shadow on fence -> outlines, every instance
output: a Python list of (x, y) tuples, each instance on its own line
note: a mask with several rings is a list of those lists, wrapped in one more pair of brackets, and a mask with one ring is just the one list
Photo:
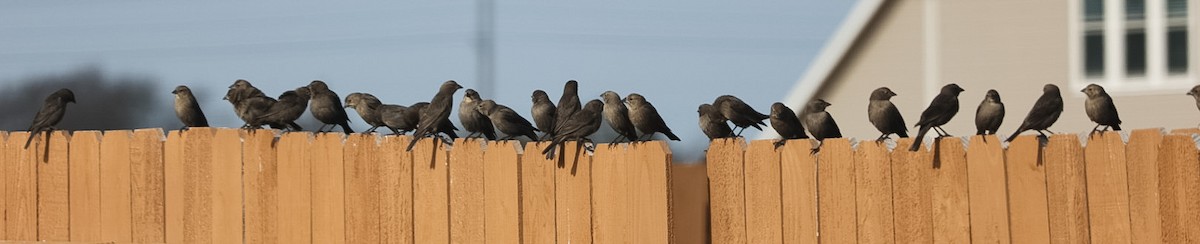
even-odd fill
[(1054, 134), (1043, 148), (1034, 136), (1022, 136), (1003, 149), (997, 137), (971, 137), (967, 148), (956, 138), (943, 138), (936, 151), (905, 151), (912, 139), (900, 139), (894, 152), (884, 145), (865, 140), (853, 148), (847, 139), (828, 139), (819, 154), (811, 155), (809, 140), (795, 140), (776, 150), (770, 141), (754, 141), (748, 144), (739, 139), (716, 141), (708, 148), (707, 169), (710, 185), (712, 237), (714, 243), (959, 243), (1037, 243), (1060, 242), (1083, 243), (1186, 243), (1200, 241), (1200, 159), (1191, 129), (1164, 135), (1161, 129), (1134, 130), (1127, 145), (1115, 131), (1097, 135), (1082, 148), (1077, 134)]
[(575, 146), (568, 143), (563, 163), (547, 160), (539, 153), (545, 144), (531, 143), (523, 150), (516, 142), (455, 141), (452, 150), (430, 140), (421, 140), (411, 153), (403, 150), (411, 137), (360, 135), (289, 133), (277, 138), (273, 133), (227, 129), (194, 128), (185, 132), (171, 131), (164, 141), (161, 129), (126, 131), (78, 131), (69, 136), (60, 131), (24, 150), (25, 132), (1, 133), (3, 160), (0, 175), (5, 197), (1, 198), (0, 240), (29, 241), (215, 243), (479, 243), (488, 242), (511, 243), (666, 243), (672, 240), (671, 153), (665, 142), (654, 142), (613, 146), (599, 144), (594, 155), (575, 152)]

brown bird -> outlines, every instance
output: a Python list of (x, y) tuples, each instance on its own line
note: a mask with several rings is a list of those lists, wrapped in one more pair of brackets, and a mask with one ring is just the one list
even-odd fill
[(555, 126), (551, 133), (555, 135), (559, 134), (564, 123), (574, 116), (574, 113), (581, 109), (581, 105), (578, 94), (578, 82), (574, 80), (568, 80), (564, 86), (564, 91), (560, 98), (559, 103), (558, 101), (555, 116)]
[(1035, 130), (1044, 137), (1046, 136), (1042, 131), (1052, 132), (1047, 129), (1056, 122), (1063, 110), (1063, 103), (1060, 91), (1056, 85), (1050, 84), (1046, 84), (1043, 89), (1043, 94), (1035, 103), (1021, 125), (1006, 141), (1011, 141), (1022, 132), (1028, 130)]
[(349, 125), (349, 118), (344, 108), (338, 95), (333, 91), (329, 89), (327, 84), (320, 80), (315, 80), (310, 83), (308, 87), (312, 93), (309, 107), (310, 111), (314, 118), (323, 123), (323, 125), (316, 132), (324, 132), (325, 125), (330, 125), (329, 130), (332, 131), (334, 126), (341, 126), (345, 134), (349, 134), (354, 132)]
[(781, 140), (775, 142), (775, 147), (777, 148), (785, 144), (787, 140), (794, 139), (801, 139), (808, 138), (804, 131), (804, 127), (796, 114), (788, 107), (784, 103), (777, 102), (771, 105), (771, 112), (770, 116), (771, 126), (780, 136)]
[(177, 116), (184, 126), (179, 130), (185, 130), (190, 127), (208, 127), (209, 125), (205, 116), (200, 106), (190, 88), (184, 85), (179, 85), (172, 92), (175, 97), (174, 108)]
[[(234, 108), (235, 114), (246, 123), (241, 128), (251, 128), (252, 122), (256, 122), (258, 119), (274, 103), (271, 98), (266, 96), (263, 92), (255, 87), (249, 82), (245, 80), (239, 79), (232, 84), (223, 99), (229, 101)], [(242, 103), (248, 99), (253, 100), (247, 103)]]
[(726, 119), (715, 106), (708, 104), (701, 104), (697, 111), (699, 115), (699, 125), (701, 129), (710, 140), (723, 138), (734, 137), (732, 130), (728, 124)]
[[(583, 142), (592, 142), (587, 137), (598, 131), (602, 123), (602, 116), (603, 102), (597, 99), (590, 101), (572, 117), (564, 122), (560, 123), (561, 133), (555, 135), (552, 142), (542, 153), (547, 155), (547, 159), (553, 158), (553, 148), (561, 146), (564, 141), (571, 140), (579, 141), (582, 145)], [(589, 146), (587, 150), (593, 150)]]
[(921, 145), (921, 141), (929, 130), (932, 129), (942, 137), (950, 136), (949, 133), (944, 131), (941, 126), (949, 122), (957, 113), (959, 109), (959, 104), (958, 95), (965, 90), (956, 84), (953, 83), (943, 86), (938, 96), (937, 94), (930, 104), (922, 114), (919, 121), (916, 125), (919, 129), (915, 140), (909, 150), (912, 151), (917, 151)]
[(277, 101), (270, 107), (264, 115), (258, 116), (258, 120), (270, 124), (277, 126), (282, 125), (290, 131), (303, 131), (302, 127), (295, 123), (303, 114), (307, 108), (310, 98), (310, 90), (306, 87), (300, 87), (290, 91), (286, 91), (279, 96)]
[(1104, 88), (1095, 84), (1090, 84), (1080, 91), (1089, 97), (1085, 100), (1085, 111), (1089, 118), (1098, 124), (1093, 129), (1089, 136), (1101, 131), (1098, 127), (1103, 126), (1105, 131), (1111, 128), (1116, 131), (1120, 131), (1121, 120), (1119, 118), (1118, 112), (1110, 95), (1106, 93)]
[(662, 133), (671, 140), (676, 141), (681, 140), (672, 132), (654, 106), (641, 95), (637, 93), (631, 93), (626, 98), (626, 102), (628, 103), (630, 120), (634, 126), (638, 130), (644, 134), (645, 139), (637, 138), (640, 140), (650, 140), (655, 132)]
[(550, 100), (547, 94), (541, 90), (535, 90), (531, 96), (532, 100), (531, 114), (537, 128), (543, 133), (542, 140), (554, 137), (553, 136), (553, 130), (555, 125), (556, 113), (557, 108), (555, 106)]
[(901, 114), (896, 107), (889, 99), (898, 95), (886, 87), (880, 87), (872, 92), (869, 99), (868, 112), (869, 121), (882, 133), (877, 139), (877, 141), (882, 141), (889, 138), (889, 134), (896, 134), (902, 138), (908, 138), (906, 124)]
[(488, 116), (482, 113), (478, 109), (478, 104), (483, 100), (475, 90), (471, 89), (467, 89), (464, 94), (463, 99), (460, 103), (459, 110), (459, 116), (460, 122), (465, 130), (470, 133), (465, 137), (470, 138), (477, 134), (482, 134), (487, 140), (494, 140), (497, 138), (494, 127)]
[(412, 123), (406, 118), (409, 108), (401, 105), (385, 104), (380, 106), (377, 110), (380, 115), (382, 121), (388, 129), (389, 128), (395, 135), (401, 135), (415, 128), (415, 122)]
[(1197, 85), (1190, 89), (1188, 93), (1185, 94), (1191, 96), (1194, 98), (1197, 108), (1200, 109), (1200, 85)]
[(364, 132), (369, 133), (373, 133), (380, 127), (386, 127), (381, 114), (378, 110), (383, 104), (378, 98), (368, 93), (360, 93), (357, 92), (346, 95), (344, 108), (353, 108), (356, 112), (367, 124), (373, 126)]
[(624, 103), (618, 94), (612, 91), (606, 91), (600, 96), (604, 103), (603, 116), (610, 126), (619, 135), (610, 143), (610, 147), (623, 138), (629, 141), (633, 141), (638, 138), (636, 129), (630, 120), (629, 114), (629, 110)]
[[(408, 130), (416, 130), (416, 126), (419, 124), (424, 113), (429, 104), (428, 102), (418, 102), (408, 107), (405, 113), (405, 120), (413, 126), (413, 127)], [(433, 134), (442, 133), (447, 135), (451, 139), (459, 138), (455, 131), (459, 129), (448, 119), (446, 119), (435, 128)], [(402, 130), (404, 128), (397, 128)]]
[(453, 80), (448, 80), (442, 84), (430, 103), (422, 110), (417, 128), (414, 133), (414, 138), (405, 150), (410, 151), (420, 139), (429, 136), (436, 136), (436, 133), (443, 132), (444, 124), (449, 122), (449, 118), (453, 105), (453, 96), (455, 92), (463, 87)]
[(740, 99), (731, 95), (722, 95), (715, 99), (713, 106), (717, 107), (725, 118), (741, 129), (735, 134), (738, 136), (748, 127), (753, 127), (761, 131), (762, 129), (760, 125), (766, 125), (763, 120), (768, 119), (769, 116), (758, 112)]
[(46, 132), (46, 137), (49, 138), (56, 125), (61, 121), (65, 114), (67, 103), (76, 103), (75, 96), (71, 90), (63, 88), (53, 93), (46, 98), (42, 107), (35, 116), (28, 130), (30, 133), (24, 148), (28, 148), (32, 140), (41, 132)]
[[(808, 130), (812, 137), (822, 143), (824, 139), (833, 138), (841, 138), (842, 136), (840, 129), (830, 113), (825, 109), (832, 105), (822, 99), (818, 99), (813, 101), (809, 102), (804, 112), (803, 123)], [(812, 153), (818, 152), (820, 144), (813, 144)]]
[(538, 138), (536, 131), (539, 131), (529, 121), (519, 115), (517, 112), (506, 106), (497, 104), (492, 100), (484, 100), (477, 105), (479, 111), (485, 114), (489, 117), (489, 121), (494, 124), (495, 128), (506, 135), (502, 140), (507, 140), (512, 139), (518, 136), (525, 136), (532, 140), (537, 140)]
[(996, 90), (992, 89), (987, 91), (987, 93), (977, 109), (976, 119), (977, 135), (991, 135), (995, 134), (1002, 123), (1005, 115), (1004, 105), (1001, 100), (1000, 96)]

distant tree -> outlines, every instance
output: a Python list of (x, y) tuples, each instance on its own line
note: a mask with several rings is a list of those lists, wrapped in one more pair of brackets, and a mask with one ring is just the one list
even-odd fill
[(172, 88), (162, 88), (157, 81), (147, 76), (131, 75), (114, 76), (103, 72), (101, 68), (93, 66), (87, 66), (59, 74), (47, 74), (12, 80), (5, 80), (3, 84), (11, 84), (0, 88), (0, 119), (0, 129), (11, 131), (28, 129), (32, 118), (41, 106), (46, 96), (60, 88), (69, 88), (75, 93), (77, 104), (68, 105), (67, 114), (57, 128), (72, 130), (97, 130), (160, 127), (173, 128), (178, 127), (172, 108), (173, 98), (170, 92)]

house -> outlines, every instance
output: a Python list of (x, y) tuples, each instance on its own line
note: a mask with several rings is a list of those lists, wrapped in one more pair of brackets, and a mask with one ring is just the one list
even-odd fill
[[(1184, 95), (1193, 86), (1200, 83), (1200, 54), (1196, 34), (1200, 29), (1200, 3), (1190, 0), (1073, 0), (1061, 1), (1027, 0), (982, 1), (919, 0), (861, 0), (785, 100), (786, 104), (798, 111), (811, 99), (823, 98), (832, 104), (829, 109), (846, 137), (868, 139), (878, 136), (878, 131), (869, 123), (866, 112), (870, 91), (885, 85), (900, 95), (891, 100), (898, 106), (909, 125), (914, 124), (942, 85), (955, 82), (967, 90), (959, 96), (961, 107), (957, 116), (943, 128), (955, 136), (973, 135), (975, 110), (988, 89), (996, 89), (1001, 95), (1007, 114), (999, 134), (1007, 136), (1018, 127), (1047, 83), (1059, 85), (1065, 104), (1064, 113), (1051, 130), (1070, 133), (1087, 132), (1094, 126), (1083, 110), (1085, 95), (1079, 91), (1090, 83), (1101, 84), (1113, 97), (1126, 129), (1163, 127), (1168, 128), (1196, 127), (1200, 122), (1200, 113), (1191, 97)], [(767, 130), (763, 137), (773, 137), (775, 132)]]

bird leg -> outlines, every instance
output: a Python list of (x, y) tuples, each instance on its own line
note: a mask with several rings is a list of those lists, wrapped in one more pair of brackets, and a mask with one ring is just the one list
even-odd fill
[[(325, 127), (329, 124), (322, 124), (318, 129), (316, 132), (318, 133), (325, 132)], [(332, 131), (333, 127), (331, 126), (329, 127), (330, 131)]]
[(374, 126), (370, 128), (365, 132), (368, 133), (374, 133), (377, 129), (378, 128), (380, 127), (378, 126)]
[(938, 138), (949, 137), (953, 136), (951, 135), (942, 128), (939, 126), (937, 126), (932, 128), (936, 129), (934, 130), (938, 132), (939, 136)]
[(890, 139), (889, 134), (883, 134), (877, 138), (876, 143), (882, 143), (884, 140), (889, 139)]
[[(584, 149), (588, 151), (590, 153), (594, 153), (595, 151), (595, 144), (591, 139), (584, 137), (577, 140), (579, 144), (583, 145)], [(583, 144), (586, 142), (588, 144)]]
[(774, 148), (777, 149), (782, 146), (786, 144), (787, 140), (788, 139), (781, 139), (773, 143), (774, 144)]
[(185, 125), (186, 126), (184, 126), (179, 129), (182, 133), (182, 131), (186, 131), (189, 127)]
[(748, 127), (740, 127), (740, 131), (739, 129), (738, 131), (735, 135), (735, 137), (741, 137), (742, 132)]
[(622, 138), (624, 138), (624, 136), (623, 135), (619, 135), (613, 139), (609, 144), (609, 146), (610, 148), (615, 147), (616, 143)]
[[(1098, 128), (1103, 125), (1097, 124), (1089, 134), (1089, 138), (1094, 136), (1097, 132), (1101, 132), (1102, 131)], [(1107, 130), (1107, 128), (1104, 129)]]

